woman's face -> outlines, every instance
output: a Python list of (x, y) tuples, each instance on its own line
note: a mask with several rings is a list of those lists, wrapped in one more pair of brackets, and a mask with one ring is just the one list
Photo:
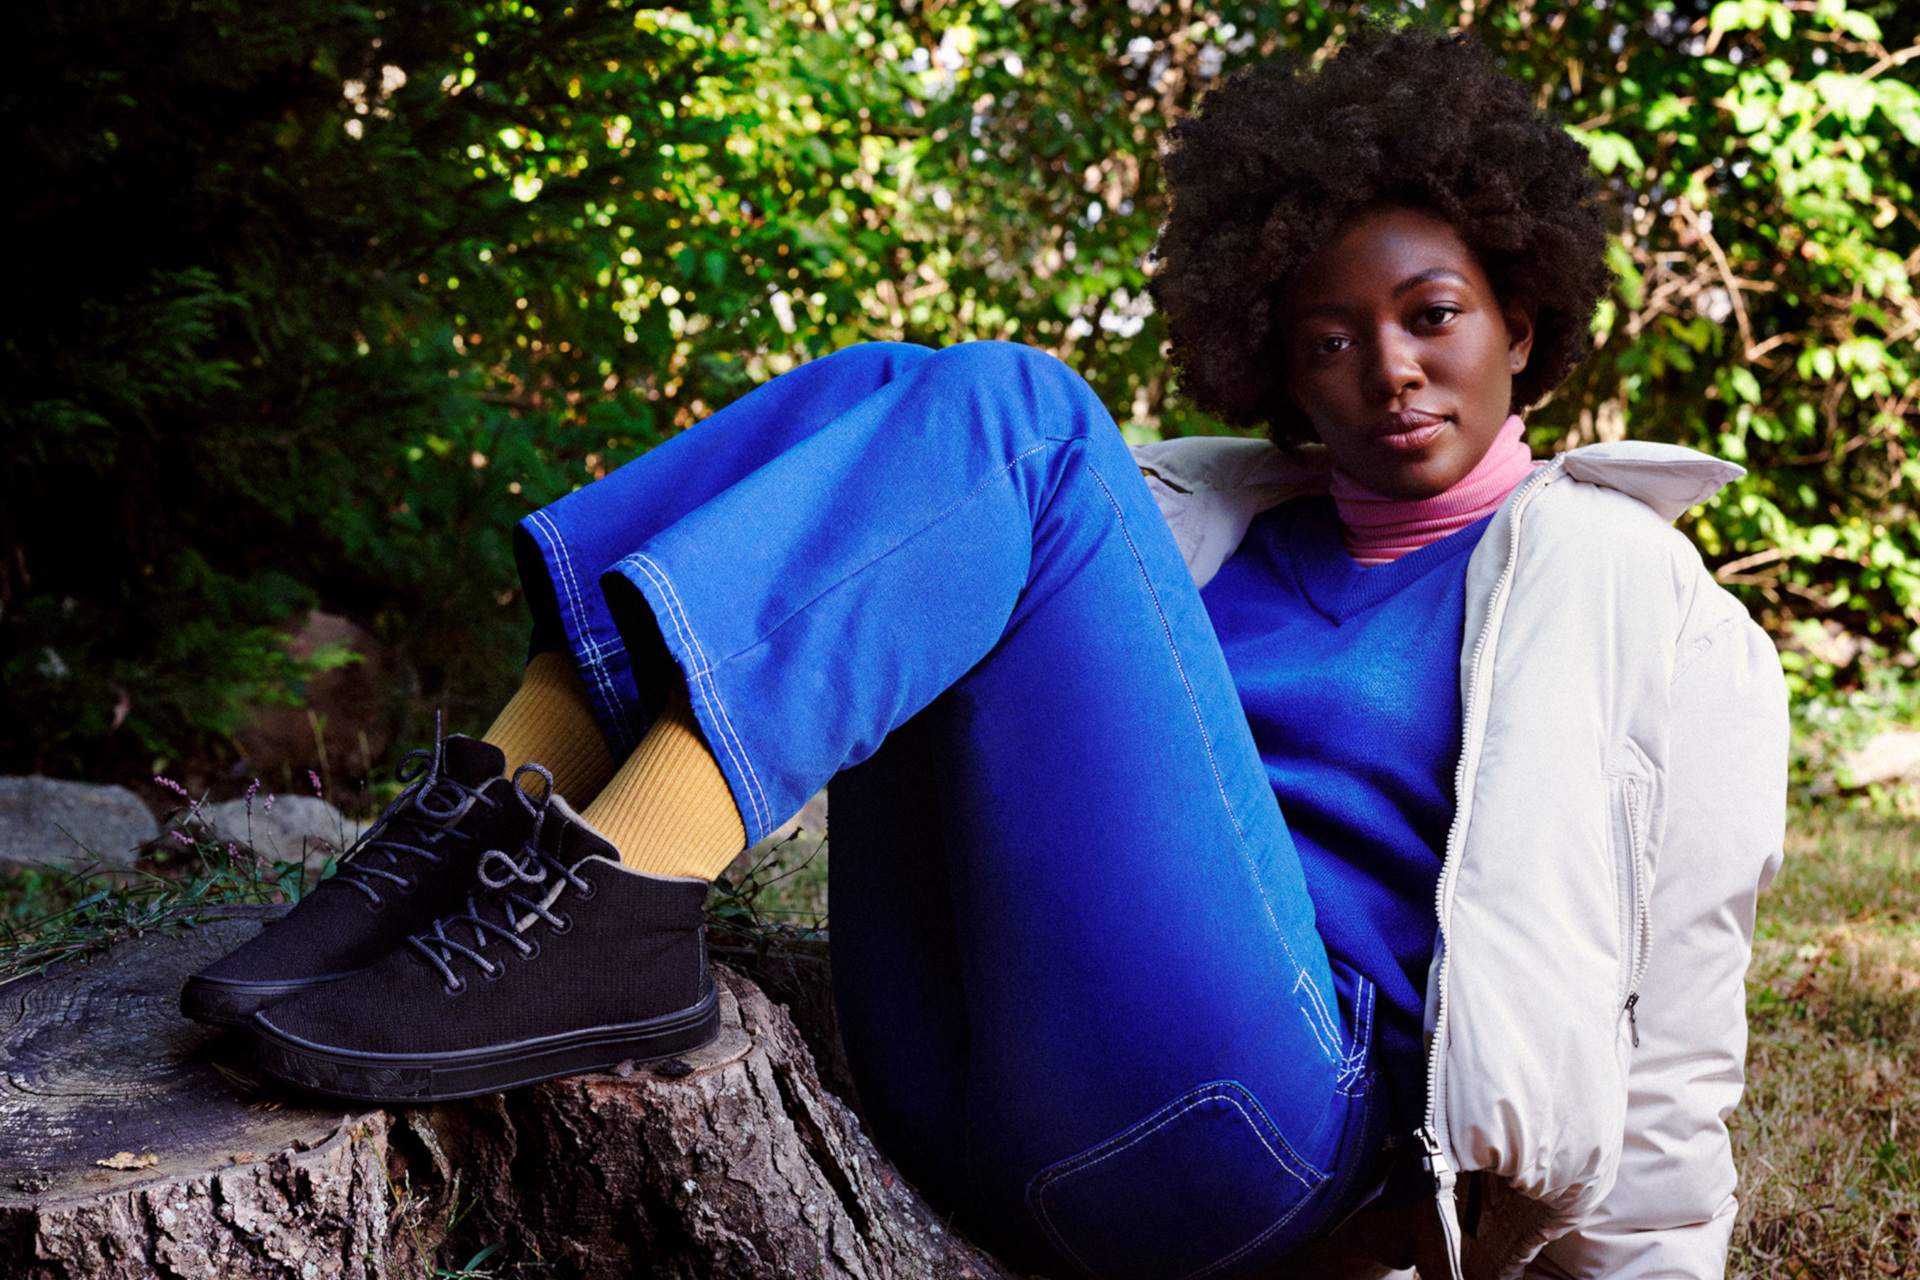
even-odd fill
[(1438, 495), (1464, 477), (1487, 452), (1509, 414), (1513, 376), (1526, 366), (1533, 335), (1532, 309), (1523, 303), (1500, 304), (1478, 260), (1448, 223), (1420, 212), (1396, 209), (1375, 213), (1307, 261), (1281, 301), (1290, 321), (1288, 388), (1341, 471), (1371, 491), (1404, 501)]

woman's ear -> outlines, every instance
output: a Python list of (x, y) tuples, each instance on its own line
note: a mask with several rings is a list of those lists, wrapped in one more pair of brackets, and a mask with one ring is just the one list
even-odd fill
[(1503, 305), (1502, 312), (1508, 334), (1509, 372), (1516, 375), (1526, 368), (1534, 339), (1538, 305), (1532, 298), (1516, 297)]

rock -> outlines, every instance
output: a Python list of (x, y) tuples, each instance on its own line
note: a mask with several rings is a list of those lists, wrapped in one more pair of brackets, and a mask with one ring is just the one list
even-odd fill
[(158, 836), (158, 823), (143, 801), (124, 787), (51, 779), (38, 776), (0, 777), (0, 862), (56, 864), (77, 869), (91, 866), (131, 871), (137, 846)]
[(304, 660), (327, 645), (344, 645), (361, 659), (307, 680), (302, 707), (271, 706), (260, 708), (234, 735), (245, 756), (244, 766), (272, 785), (290, 786), (308, 770), (325, 767), (335, 778), (364, 777), (389, 744), (393, 705), (388, 652), (372, 634), (343, 616), (313, 611), (285, 639), (290, 655)]
[(1851, 785), (1858, 787), (1896, 782), (1920, 782), (1920, 729), (1891, 729), (1876, 735), (1858, 750), (1844, 754), (1840, 762), (1841, 772), (1851, 776)]
[(238, 799), (200, 807), (195, 816), (204, 826), (202, 832), (219, 843), (237, 842), (274, 861), (301, 861), (313, 867), (351, 846), (367, 824), (346, 818), (332, 805), (316, 796), (284, 795), (275, 797), (269, 811), (264, 797), (256, 796), (251, 802)]

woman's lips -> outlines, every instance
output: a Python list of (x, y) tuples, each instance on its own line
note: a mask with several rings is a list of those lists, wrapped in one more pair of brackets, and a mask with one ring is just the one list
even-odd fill
[(1398, 452), (1410, 452), (1424, 449), (1435, 440), (1447, 424), (1447, 418), (1425, 413), (1409, 412), (1390, 416), (1389, 421), (1393, 429), (1375, 438), (1374, 443), (1388, 450)]

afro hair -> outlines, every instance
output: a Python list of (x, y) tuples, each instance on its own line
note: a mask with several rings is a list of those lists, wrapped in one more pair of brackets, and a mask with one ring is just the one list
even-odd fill
[(1175, 126), (1164, 165), (1174, 202), (1159, 242), (1151, 294), (1168, 319), (1182, 390), (1201, 408), (1241, 427), (1264, 423), (1278, 444), (1312, 440), (1313, 431), (1287, 392), (1285, 338), (1275, 301), (1304, 262), (1374, 209), (1401, 207), (1429, 213), (1449, 223), (1478, 259), (1503, 303), (1522, 297), (1538, 309), (1530, 362), (1513, 380), (1515, 412), (1552, 392), (1585, 354), (1590, 318), (1611, 279), (1596, 181), (1584, 147), (1533, 105), (1524, 86), (1496, 70), (1484, 49), (1469, 37), (1365, 24), (1317, 71), (1291, 59), (1247, 68), (1206, 97), (1197, 114)]

